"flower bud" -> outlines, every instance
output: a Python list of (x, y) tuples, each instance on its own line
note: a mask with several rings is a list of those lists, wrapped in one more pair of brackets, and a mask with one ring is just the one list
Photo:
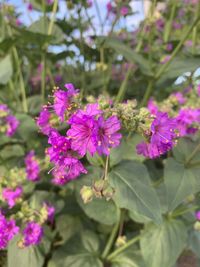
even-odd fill
[(194, 229), (197, 231), (200, 231), (200, 221), (196, 221), (194, 225)]
[(116, 246), (118, 247), (123, 246), (126, 242), (126, 236), (119, 236), (116, 241)]
[(94, 193), (93, 192), (92, 188), (88, 186), (83, 186), (80, 191), (81, 197), (82, 199), (85, 204), (90, 202), (91, 201), (92, 201)]

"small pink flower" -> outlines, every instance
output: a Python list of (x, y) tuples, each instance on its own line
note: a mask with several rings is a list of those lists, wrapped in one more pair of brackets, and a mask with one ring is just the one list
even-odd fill
[(195, 215), (196, 218), (199, 222), (200, 220), (200, 210), (196, 212)]
[(2, 194), (4, 200), (8, 203), (9, 207), (10, 208), (14, 207), (16, 203), (17, 200), (21, 197), (23, 192), (22, 187), (18, 186), (15, 190), (11, 188), (4, 188)]
[(125, 6), (120, 9), (120, 13), (122, 16), (126, 16), (127, 15), (129, 11), (128, 7)]

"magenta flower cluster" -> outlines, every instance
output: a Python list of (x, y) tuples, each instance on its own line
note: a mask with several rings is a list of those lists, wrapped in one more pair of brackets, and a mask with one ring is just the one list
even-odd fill
[[(87, 173), (87, 171), (81, 162), (80, 159), (88, 153), (92, 156), (96, 153), (103, 155), (109, 155), (111, 148), (116, 147), (120, 144), (121, 134), (117, 132), (121, 129), (119, 120), (115, 115), (105, 119), (103, 112), (97, 103), (91, 104), (87, 104), (84, 109), (77, 108), (75, 100), (78, 96), (79, 91), (71, 84), (66, 84), (65, 86), (66, 90), (59, 89), (55, 90), (53, 97), (54, 103), (42, 110), (37, 121), (37, 123), (43, 133), (48, 135), (48, 142), (50, 146), (46, 151), (47, 155), (50, 157), (50, 161), (54, 164), (53, 172), (53, 183), (59, 185), (63, 185), (79, 176), (80, 174)], [(50, 126), (48, 109), (52, 108), (62, 124), (64, 121), (69, 128), (67, 131), (66, 135), (61, 135), (58, 130)]]
[(7, 220), (5, 216), (3, 215), (1, 211), (0, 212), (0, 250), (6, 248), (10, 240), (19, 232), (19, 228), (16, 224), (15, 220), (11, 219), (12, 220)]
[(5, 188), (2, 190), (2, 194), (3, 200), (7, 202), (9, 207), (9, 208), (13, 208), (15, 205), (18, 199), (22, 196), (23, 192), (23, 190), (21, 186), (19, 186), (14, 189), (10, 188)]
[(148, 140), (147, 142), (143, 142), (139, 144), (136, 146), (137, 152), (137, 153), (142, 155), (148, 158), (155, 158), (166, 153), (167, 151), (171, 150), (174, 145), (175, 145), (176, 141), (177, 134), (176, 133), (176, 122), (174, 119), (170, 118), (169, 117), (167, 113), (159, 112), (157, 112), (156, 116), (151, 125), (150, 132), (148, 132)]
[[(0, 104), (0, 128), (3, 127), (3, 132), (5, 132), (8, 137), (10, 137), (14, 135), (19, 125), (19, 121), (17, 120), (15, 116), (12, 115), (10, 109), (4, 104)], [(0, 130), (1, 132), (1, 128)]]
[(43, 229), (40, 224), (36, 223), (38, 222), (30, 221), (32, 222), (28, 222), (24, 230), (23, 231), (23, 245), (26, 247), (33, 245), (38, 245), (40, 243), (43, 236)]
[(34, 182), (38, 181), (40, 179), (39, 175), (40, 171), (40, 168), (39, 163), (35, 156), (35, 152), (33, 150), (29, 152), (25, 158), (26, 171), (27, 179)]

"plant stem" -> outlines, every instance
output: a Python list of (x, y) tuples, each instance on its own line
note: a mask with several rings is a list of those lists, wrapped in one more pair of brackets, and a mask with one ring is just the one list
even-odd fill
[(107, 260), (110, 261), (119, 254), (135, 243), (138, 242), (141, 237), (140, 235), (139, 235), (135, 237), (130, 240), (125, 244), (117, 249), (112, 253), (109, 255), (108, 254)]
[(104, 175), (104, 179), (107, 180), (107, 176), (109, 168), (109, 156), (106, 156), (105, 169)]
[(19, 76), (20, 89), (22, 98), (22, 106), (25, 113), (29, 112), (28, 111), (28, 108), (26, 96), (26, 92), (24, 83), (23, 76), (20, 64), (19, 58), (16, 47), (13, 47), (13, 54), (16, 64), (18, 70)]
[(192, 152), (187, 159), (186, 158), (185, 166), (189, 166), (188, 165), (194, 157), (196, 154), (197, 153), (200, 151), (200, 144), (198, 144)]
[(172, 7), (171, 6), (171, 11), (169, 20), (166, 24), (165, 30), (164, 33), (164, 42), (168, 42), (171, 30), (173, 19), (174, 19), (177, 5), (177, 1), (171, 1)]
[(58, 0), (54, 0), (52, 12), (50, 21), (48, 29), (48, 35), (51, 35), (53, 30), (53, 26), (55, 21), (55, 15), (57, 10), (58, 4)]
[[(194, 54), (195, 53), (195, 49), (197, 38), (197, 25), (193, 28), (192, 37), (192, 53)], [(198, 15), (200, 12), (200, 3), (199, 1), (198, 6), (196, 10), (196, 17), (198, 17)]]
[(105, 259), (110, 251), (111, 247), (112, 248), (114, 240), (117, 234), (119, 227), (119, 225), (120, 221), (118, 221), (113, 228), (113, 229), (106, 245), (104, 250), (102, 254), (102, 259)]
[(115, 102), (118, 103), (121, 101), (122, 101), (123, 98), (125, 94), (127, 88), (127, 84), (131, 74), (132, 70), (132, 66), (130, 66), (122, 83), (118, 92)]
[(187, 30), (182, 39), (177, 46), (173, 52), (169, 61), (162, 65), (155, 75), (154, 80), (151, 80), (149, 83), (146, 91), (142, 103), (141, 101), (141, 106), (142, 106), (146, 105), (147, 101), (151, 95), (153, 88), (154, 82), (158, 80), (167, 69), (173, 60), (179, 52), (183, 45), (185, 41), (189, 35), (192, 31), (195, 26), (198, 22), (200, 18), (200, 14), (194, 21), (188, 30)]

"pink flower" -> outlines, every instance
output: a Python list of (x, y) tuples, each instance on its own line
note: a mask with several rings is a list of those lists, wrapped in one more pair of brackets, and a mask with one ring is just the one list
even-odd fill
[(33, 5), (30, 3), (28, 3), (27, 8), (28, 11), (32, 11), (33, 9)]
[(200, 211), (197, 211), (195, 214), (196, 219), (199, 221), (200, 221)]
[(4, 215), (0, 212), (0, 250), (3, 249), (5, 249), (7, 247), (8, 243), (19, 231), (19, 227), (17, 227), (15, 221), (13, 220), (7, 220)]
[(8, 203), (9, 207), (10, 208), (14, 207), (17, 201), (22, 195), (23, 191), (21, 186), (18, 186), (15, 190), (11, 188), (4, 188), (2, 192), (3, 199)]
[(159, 109), (154, 100), (152, 99), (154, 98), (150, 98), (148, 102), (147, 107), (151, 114), (156, 115), (159, 110)]
[(44, 106), (41, 111), (38, 118), (36, 119), (36, 123), (37, 125), (40, 129), (43, 134), (48, 135), (49, 135), (52, 129), (52, 127), (51, 127), (49, 122), (50, 120), (50, 116), (51, 116), (46, 106)]
[(129, 11), (128, 7), (124, 6), (120, 9), (120, 13), (122, 16), (126, 16), (127, 15)]
[(74, 97), (78, 94), (79, 90), (74, 88), (75, 87), (71, 84), (65, 84), (65, 89), (66, 87), (67, 91), (61, 90), (59, 89), (55, 91), (54, 96), (54, 106), (53, 104), (54, 110), (55, 112), (62, 122), (64, 121), (65, 114), (66, 112), (71, 110), (71, 105)]
[(169, 118), (167, 113), (157, 112), (156, 117), (153, 121), (151, 125), (149, 137), (149, 142), (143, 142), (137, 145), (136, 147), (137, 153), (149, 158), (155, 158), (166, 153), (168, 151), (172, 149), (175, 144), (175, 140), (177, 136), (175, 130), (176, 132), (176, 120)]
[(12, 115), (9, 115), (6, 117), (7, 127), (6, 135), (10, 137), (13, 136), (17, 129), (19, 125), (19, 121)]
[(28, 247), (29, 246), (34, 245), (38, 245), (40, 243), (43, 236), (43, 230), (41, 226), (37, 223), (33, 221), (29, 222), (28, 223), (23, 231), (23, 242), (24, 246)]
[(33, 150), (29, 152), (25, 158), (25, 162), (26, 168), (27, 179), (34, 182), (39, 180), (40, 178), (39, 179), (40, 167), (38, 161), (35, 157), (35, 153)]
[(98, 137), (98, 124), (96, 119), (95, 118), (95, 117), (103, 112), (99, 110), (98, 104), (88, 104), (85, 111), (83, 110), (79, 110), (76, 114), (72, 115), (68, 123), (72, 126), (71, 127), (67, 132), (68, 137), (71, 139), (71, 145), (72, 149), (78, 152), (81, 156), (85, 155), (87, 151), (93, 156), (97, 149)]
[(180, 104), (184, 104), (186, 101), (186, 99), (181, 92), (178, 92), (170, 94), (174, 97), (175, 97), (175, 98), (178, 102)]
[(116, 116), (112, 116), (110, 117), (106, 120), (101, 116), (98, 120), (98, 142), (97, 151), (101, 156), (102, 154), (109, 155), (110, 153), (110, 149), (114, 147), (116, 147), (120, 144), (120, 140), (122, 137), (123, 136), (119, 133), (118, 132), (120, 129), (121, 128), (120, 123), (117, 117)]

